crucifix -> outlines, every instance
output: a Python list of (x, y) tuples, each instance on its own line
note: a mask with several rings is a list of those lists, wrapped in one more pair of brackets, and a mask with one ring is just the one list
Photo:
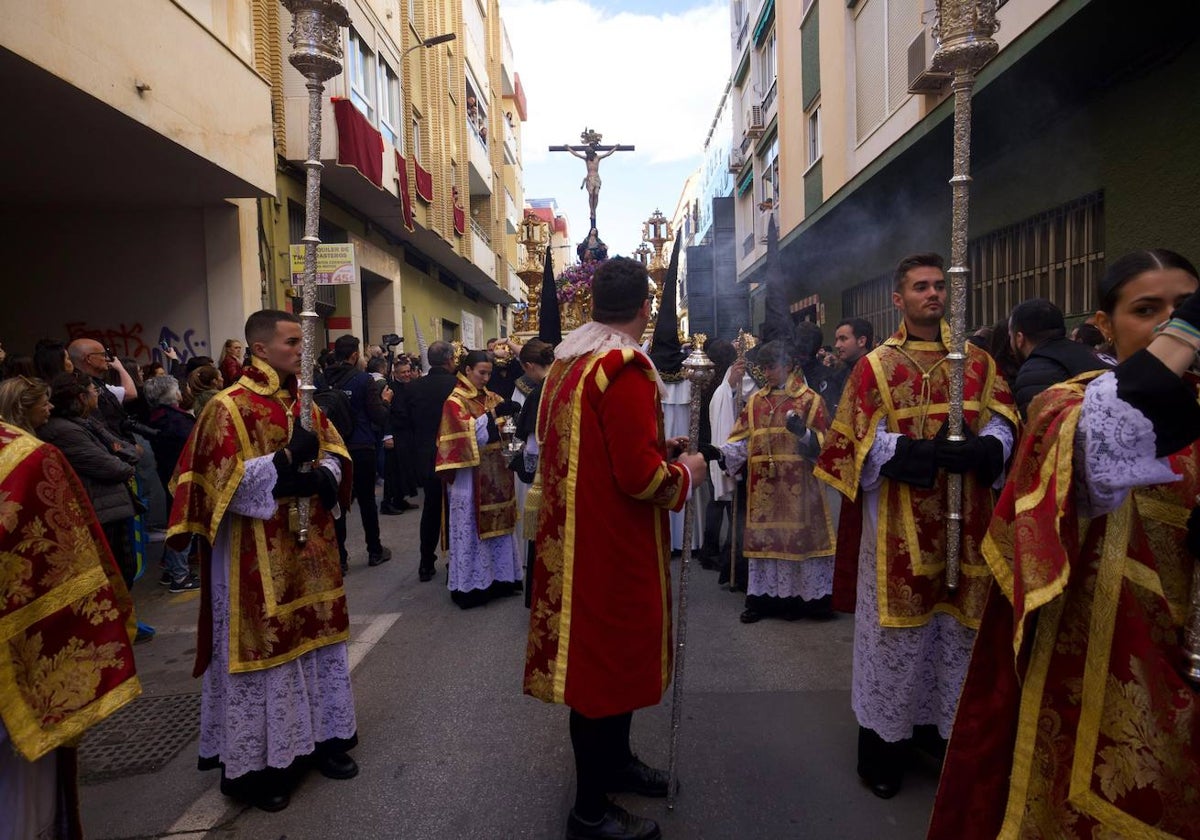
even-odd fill
[(584, 161), (587, 172), (580, 189), (586, 189), (589, 197), (590, 219), (590, 228), (596, 230), (596, 213), (601, 183), (599, 175), (599, 161), (619, 151), (635, 151), (635, 145), (602, 145), (602, 134), (586, 128), (581, 134), (582, 146), (562, 145), (549, 146), (548, 150), (552, 152), (566, 152)]

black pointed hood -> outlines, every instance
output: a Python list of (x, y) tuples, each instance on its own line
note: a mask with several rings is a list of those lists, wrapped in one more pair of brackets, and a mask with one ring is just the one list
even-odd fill
[(662, 291), (658, 315), (652, 338), (650, 357), (661, 374), (678, 373), (687, 354), (683, 351), (678, 337), (679, 325), (677, 299), (678, 271), (681, 237), (676, 237), (667, 273), (664, 279), (665, 287)]
[(780, 340), (791, 343), (793, 323), (789, 309), (787, 297), (786, 284), (778, 252), (778, 231), (772, 214), (768, 221), (766, 266), (764, 271), (765, 275), (765, 315), (762, 334), (763, 343), (774, 340)]
[(552, 248), (548, 246), (545, 255), (539, 307), (539, 322), (538, 337), (542, 340), (554, 346), (562, 342), (561, 317), (557, 297), (557, 290), (553, 271), (552, 254)]

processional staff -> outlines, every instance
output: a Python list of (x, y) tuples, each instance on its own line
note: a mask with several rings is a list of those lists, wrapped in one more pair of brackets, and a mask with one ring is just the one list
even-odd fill
[[(951, 239), (950, 296), (950, 345), (948, 354), (950, 381), (947, 439), (954, 442), (963, 442), (963, 395), (965, 362), (966, 304), (969, 275), (967, 256), (970, 171), (971, 95), (977, 71), (998, 52), (998, 44), (991, 37), (997, 28), (995, 0), (937, 0), (933, 34), (938, 46), (932, 60), (932, 70), (951, 74), (954, 108)], [(957, 591), (961, 566), (962, 521), (962, 475), (950, 473), (947, 485), (948, 506), (947, 529), (946, 586), (952, 592)]]
[[(694, 493), (685, 506), (676, 634), (668, 776), (667, 809), (674, 810), (677, 771), (678, 737), (682, 717), (683, 685), (687, 632), (688, 585), (697, 497)], [(692, 352), (682, 363), (683, 370), (690, 383), (690, 407), (688, 451), (691, 455), (698, 451), (700, 428), (700, 413), (703, 394), (706, 385), (713, 375), (713, 364), (702, 349), (707, 337), (698, 333), (692, 336)]]
[[(302, 310), (299, 315), (302, 333), (302, 354), (300, 381), (300, 422), (305, 429), (312, 430), (314, 384), (315, 338), (319, 316), (316, 311), (316, 268), (319, 237), (321, 163), (320, 158), (322, 131), (322, 97), (324, 82), (342, 72), (341, 28), (349, 24), (349, 13), (339, 0), (282, 0), (282, 4), (292, 16), (292, 29), (288, 38), (294, 49), (287, 60), (305, 77), (308, 94), (308, 139), (307, 158), (304, 165), (306, 172), (304, 251), (304, 268), (302, 292)], [(307, 541), (309, 522), (309, 503), (307, 499), (298, 499), (293, 508), (292, 529), (301, 544)]]
[[(737, 536), (739, 492), (738, 483), (735, 478), (733, 484), (730, 524), (730, 544), (729, 573), (730, 589), (734, 590), (736, 586), (736, 560), (738, 552), (738, 540)], [(737, 352), (736, 363), (744, 363), (746, 359), (746, 353), (757, 344), (757, 339), (751, 334), (739, 329), (738, 335), (734, 342)], [(742, 382), (738, 382), (734, 392), (734, 421), (738, 419), (744, 407), (742, 395)]]

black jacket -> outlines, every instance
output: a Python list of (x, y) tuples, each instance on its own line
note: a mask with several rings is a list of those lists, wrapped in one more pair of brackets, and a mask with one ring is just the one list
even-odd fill
[(325, 376), (329, 388), (343, 391), (349, 399), (355, 427), (349, 438), (344, 441), (349, 449), (374, 449), (388, 420), (388, 407), (381, 397), (381, 388), (377, 387), (374, 378), (369, 374), (348, 363), (340, 363), (326, 369)]
[[(149, 425), (160, 433), (149, 440), (155, 456), (157, 472), (165, 490), (170, 482), (185, 444), (192, 431), (196, 421), (194, 417), (176, 406), (162, 406), (154, 408), (149, 417)], [(169, 500), (171, 496), (168, 490), (167, 496)]]
[(433, 479), (438, 434), (444, 403), (454, 389), (457, 379), (455, 374), (443, 368), (432, 368), (427, 375), (406, 384), (404, 396), (413, 435), (415, 458), (414, 464), (418, 481), (426, 483)]
[(121, 455), (114, 452), (110, 442), (117, 439), (109, 433), (99, 418), (92, 422), (79, 418), (51, 417), (38, 431), (38, 436), (44, 441), (59, 448), (79, 477), (91, 501), (98, 520), (104, 525), (135, 516), (135, 511), (127, 482), (135, 473), (136, 455), (126, 449)]
[(1052, 386), (1089, 371), (1106, 369), (1110, 367), (1089, 348), (1084, 345), (1066, 338), (1047, 340), (1034, 348), (1019, 369), (1013, 383), (1014, 397), (1022, 417), (1026, 416), (1029, 404), (1038, 394)]

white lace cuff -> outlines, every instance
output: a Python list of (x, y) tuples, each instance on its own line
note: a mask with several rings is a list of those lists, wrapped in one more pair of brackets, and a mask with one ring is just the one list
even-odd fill
[(1152, 423), (1138, 410), (1117, 395), (1117, 381), (1114, 373), (1108, 372), (1093, 380), (1086, 388), (1075, 443), (1075, 488), (1081, 516), (1094, 517), (1108, 513), (1119, 507), (1133, 488), (1176, 481), (1181, 478), (1171, 468), (1167, 459), (1155, 457), (1156, 438)]
[(475, 430), (477, 442), (480, 446), (486, 445), (488, 438), (487, 424), (488, 420), (488, 414), (484, 413), (475, 419)]
[(894, 457), (901, 434), (887, 431), (886, 426), (886, 421), (881, 419), (877, 424), (875, 436), (870, 450), (864, 461), (860, 477), (860, 483), (863, 490), (868, 492), (877, 489), (881, 482), (880, 472), (883, 466)]
[(725, 462), (725, 472), (731, 476), (735, 476), (748, 461), (748, 447), (745, 439), (732, 442), (728, 442), (719, 447)]
[(272, 519), (279, 505), (271, 493), (278, 476), (271, 454), (248, 459), (244, 464), (244, 473), (230, 502), (228, 512), (239, 515), (263, 520)]

